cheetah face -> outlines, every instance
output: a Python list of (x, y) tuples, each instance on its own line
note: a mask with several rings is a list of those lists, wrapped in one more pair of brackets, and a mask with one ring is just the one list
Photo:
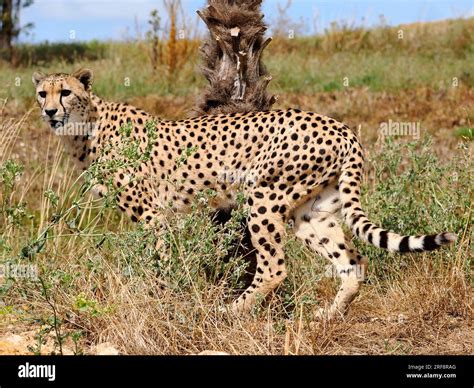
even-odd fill
[(81, 69), (70, 75), (66, 74), (60, 74), (46, 75), (36, 71), (31, 78), (36, 88), (36, 99), (42, 111), (42, 117), (50, 126), (54, 130), (66, 126), (66, 124), (82, 123), (86, 122), (89, 116), (90, 96), (90, 92), (93, 75), (91, 71), (87, 69)]

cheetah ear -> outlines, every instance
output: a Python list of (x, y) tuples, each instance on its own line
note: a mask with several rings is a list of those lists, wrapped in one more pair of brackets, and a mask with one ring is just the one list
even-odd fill
[(35, 87), (45, 78), (45, 74), (41, 72), (34, 72), (32, 76), (32, 81), (35, 86)]
[(93, 74), (91, 70), (85, 68), (81, 68), (73, 73), (72, 76), (76, 78), (83, 84), (84, 88), (86, 91), (90, 90), (93, 80)]

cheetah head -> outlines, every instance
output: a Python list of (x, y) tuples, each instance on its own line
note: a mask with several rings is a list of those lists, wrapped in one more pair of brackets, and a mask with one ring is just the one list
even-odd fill
[(66, 126), (66, 124), (82, 123), (86, 122), (89, 116), (90, 102), (90, 94), (93, 77), (92, 71), (86, 69), (81, 69), (71, 74), (56, 74), (46, 75), (40, 72), (35, 72), (31, 77), (36, 89), (36, 99), (42, 111), (42, 117), (50, 126), (54, 130)]

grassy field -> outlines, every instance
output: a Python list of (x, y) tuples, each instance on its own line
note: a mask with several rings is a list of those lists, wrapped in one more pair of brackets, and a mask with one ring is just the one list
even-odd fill
[[(169, 220), (162, 238), (166, 246), (158, 260), (147, 233), (123, 218), (110, 202), (94, 200), (87, 191), (87, 181), (76, 172), (49, 129), (42, 124), (33, 101), (32, 71), (67, 72), (84, 65), (95, 71), (94, 91), (105, 99), (127, 101), (165, 118), (185, 118), (205, 82), (198, 72), (197, 41), (181, 41), (177, 50), (181, 59), (173, 70), (164, 63), (152, 70), (147, 41), (120, 43), (93, 42), (74, 46), (45, 45), (19, 48), (22, 65), (15, 67), (0, 62), (0, 253), (0, 266), (23, 265), (38, 269), (38, 279), (9, 276), (0, 277), (0, 353), (51, 353), (76, 354), (97, 352), (95, 345), (109, 343), (122, 354), (191, 354), (210, 349), (239, 354), (473, 354), (471, 265), (472, 261), (472, 134), (474, 110), (474, 18), (371, 30), (334, 28), (323, 36), (275, 40), (266, 51), (265, 61), (273, 78), (271, 92), (279, 95), (277, 107), (296, 107), (316, 111), (345, 122), (358, 132), (367, 151), (367, 169), (364, 181), (363, 204), (371, 219), (397, 232), (416, 234), (449, 230), (458, 234), (457, 244), (435, 253), (397, 256), (359, 243), (360, 251), (370, 259), (367, 281), (344, 321), (316, 322), (311, 313), (333, 300), (338, 281), (324, 276), (326, 264), (289, 235), (286, 244), (290, 276), (270, 300), (246, 316), (235, 318), (223, 309), (240, 288), (247, 263), (235, 254), (229, 262), (223, 262), (241, 236), (240, 221), (244, 214), (236, 210), (231, 223), (219, 228), (210, 220), (208, 208), (197, 208), (192, 214)], [(389, 122), (419, 123), (419, 137), (412, 134), (393, 138), (382, 137), (381, 124)], [(16, 334), (23, 340), (14, 344), (7, 339)]]

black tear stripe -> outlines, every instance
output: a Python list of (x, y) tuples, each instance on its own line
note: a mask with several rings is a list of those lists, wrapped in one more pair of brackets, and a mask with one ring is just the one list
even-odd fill
[(384, 230), (380, 232), (380, 234), (379, 247), (382, 248), (386, 249), (388, 244), (388, 232)]
[[(64, 106), (62, 102), (62, 94), (60, 90), (60, 97), (59, 101), (61, 106), (63, 109), (64, 116), (66, 113), (66, 111)], [(61, 90), (62, 90), (63, 84), (60, 85)]]
[(400, 242), (399, 247), (399, 252), (404, 253), (410, 252), (409, 239), (410, 236), (404, 236)]
[(423, 240), (423, 250), (426, 251), (431, 251), (437, 248), (438, 248), (439, 245), (437, 244), (436, 239), (437, 235), (427, 235), (429, 236), (425, 236)]

